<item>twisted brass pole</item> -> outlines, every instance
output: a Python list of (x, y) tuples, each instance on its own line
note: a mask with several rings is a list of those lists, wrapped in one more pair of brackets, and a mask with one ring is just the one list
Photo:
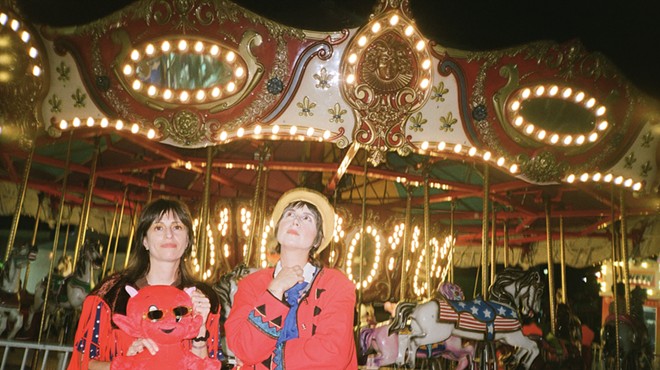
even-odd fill
[(433, 295), (432, 289), (431, 278), (431, 251), (429, 239), (430, 229), (430, 222), (429, 177), (428, 171), (426, 171), (424, 179), (424, 236), (425, 252), (426, 256), (425, 261), (425, 275), (427, 286), (427, 299), (431, 299)]
[(504, 268), (508, 268), (509, 250), (509, 240), (508, 227), (508, 223), (506, 219), (505, 220), (503, 224), (503, 252)]
[(562, 294), (561, 299), (562, 297), (562, 303), (567, 303), (567, 296), (566, 273), (565, 250), (564, 227), (563, 216), (560, 216), (559, 220), (560, 234), (560, 258), (561, 276)]
[(614, 185), (612, 185), (610, 194), (611, 196), (611, 225), (610, 229), (611, 233), (612, 259), (612, 278), (613, 284), (612, 288), (613, 296), (613, 312), (615, 319), (615, 363), (616, 361), (615, 369), (620, 370), (620, 340), (619, 335), (620, 331), (619, 318), (618, 320), (620, 310), (618, 298), (618, 290), (617, 285), (618, 275), (616, 265), (617, 258), (616, 231), (615, 224), (614, 193)]
[(366, 208), (367, 194), (366, 196), (368, 178), (367, 176), (368, 162), (366, 158), (366, 153), (365, 151), (364, 174), (364, 179), (362, 199), (361, 219), (360, 244), (360, 256), (359, 273), (359, 277), (358, 281), (359, 285), (358, 289), (357, 306), (358, 308), (362, 304), (363, 292), (363, 288), (362, 284), (363, 278), (363, 267), (364, 249), (366, 241)]
[(490, 280), (491, 282), (495, 281), (496, 271), (496, 262), (497, 264), (496, 255), (496, 221), (495, 202), (493, 202), (492, 210), (491, 223), (491, 232), (490, 255)]
[(551, 233), (550, 203), (550, 198), (546, 196), (544, 201), (545, 205), (546, 229), (547, 262), (548, 278), (548, 285), (550, 320), (551, 333), (554, 335), (556, 332), (556, 321), (555, 296), (554, 273), (553, 250), (552, 246)]
[(488, 286), (489, 288), (488, 273), (488, 232), (489, 210), (489, 194), (490, 190), (489, 167), (488, 163), (484, 163), (484, 168), (483, 202), (482, 206), (483, 210), (482, 219), (482, 237), (481, 260), (482, 298), (487, 300)]
[(621, 251), (621, 260), (623, 269), (622, 272), (623, 274), (622, 279), (624, 283), (625, 293), (625, 306), (627, 315), (631, 313), (630, 285), (629, 272), (629, 261), (627, 243), (626, 209), (624, 188), (620, 189), (620, 224), (621, 232), (620, 230), (621, 241), (620, 245)]
[(411, 198), (412, 198), (410, 186), (406, 185), (407, 200), (406, 203), (406, 209), (404, 225), (404, 231), (402, 247), (401, 258), (401, 265), (400, 288), (399, 286), (400, 295), (399, 300), (404, 301), (406, 297), (406, 288), (407, 266), (406, 261), (412, 235), (411, 214)]
[(449, 274), (448, 280), (450, 283), (454, 283), (454, 262), (453, 258), (455, 247), (455, 235), (454, 237), (455, 229), (454, 231), (455, 226), (454, 221), (455, 206), (455, 202), (456, 201), (452, 200), (450, 206), (450, 249), (448, 255), (448, 260), (449, 264), (448, 266), (449, 270)]
[(116, 224), (118, 211), (119, 207), (119, 203), (115, 201), (115, 210), (113, 214), (113, 217), (107, 245), (104, 260), (102, 267), (101, 275), (101, 279), (105, 279), (106, 273), (107, 265), (110, 253), (110, 251)]
[(16, 235), (21, 212), (25, 198), (30, 171), (36, 146), (33, 139), (31, 146), (30, 154), (29, 154), (24, 168), (23, 177), (19, 191), (19, 195), (16, 202), (12, 223), (9, 235), (5, 257), (5, 261), (8, 260), (12, 250)]
[(97, 164), (100, 151), (100, 139), (97, 137), (91, 167), (91, 171), (89, 177), (88, 188), (85, 198), (85, 204), (83, 205), (76, 243), (74, 257), (73, 265), (74, 271), (77, 264), (80, 247), (85, 241), (88, 220), (92, 202), (93, 192), (95, 185)]
[(113, 251), (112, 263), (110, 269), (110, 273), (113, 273), (115, 268), (116, 258), (119, 240), (120, 238), (123, 219), (125, 204), (127, 199), (128, 191), (128, 187), (129, 186), (125, 187), (121, 206), (119, 215), (119, 219), (117, 229), (117, 233), (114, 246)]
[[(38, 204), (33, 231), (31, 242), (31, 247), (35, 247), (39, 226), (41, 210), (42, 206), (43, 194), (40, 194), (38, 198), (39, 199)], [(28, 258), (26, 265), (23, 282), (22, 287), (23, 290), (26, 290), (27, 284), (29, 278), (31, 261)], [(54, 259), (54, 254), (53, 257)]]

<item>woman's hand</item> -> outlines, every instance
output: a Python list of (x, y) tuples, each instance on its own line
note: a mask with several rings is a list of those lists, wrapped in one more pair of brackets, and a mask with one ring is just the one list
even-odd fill
[(200, 333), (205, 334), (205, 329), (206, 321), (210, 312), (211, 305), (209, 299), (200, 291), (196, 289), (192, 292), (191, 296), (192, 300), (193, 313), (196, 314), (201, 315), (203, 319), (201, 328), (200, 329)]
[(281, 300), (283, 296), (285, 291), (292, 287), (299, 282), (301, 282), (304, 280), (303, 275), (303, 268), (297, 265), (292, 267), (284, 267), (273, 280), (269, 285), (268, 290), (277, 298)]
[(145, 348), (149, 351), (151, 355), (155, 355), (158, 350), (159, 350), (157, 344), (153, 340), (146, 338), (137, 338), (131, 345), (126, 352), (126, 356), (133, 356), (137, 354), (142, 352)]

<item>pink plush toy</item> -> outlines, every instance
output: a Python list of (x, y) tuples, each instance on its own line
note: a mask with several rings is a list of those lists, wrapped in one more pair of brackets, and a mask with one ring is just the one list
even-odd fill
[(192, 287), (181, 290), (171, 286), (147, 286), (138, 291), (130, 286), (126, 286), (126, 290), (131, 297), (127, 303), (126, 316), (119, 314), (113, 314), (113, 321), (119, 328), (131, 336), (137, 338), (149, 338), (157, 344), (159, 349), (155, 355), (151, 355), (147, 349), (133, 356), (118, 356), (113, 359), (111, 365), (111, 370), (125, 370), (152, 369), (164, 370), (168, 369), (177, 370), (218, 369), (220, 365), (219, 361), (208, 358), (202, 359), (191, 352), (187, 340), (196, 337), (202, 324), (202, 317), (192, 313), (192, 305), (191, 294), (196, 288)]

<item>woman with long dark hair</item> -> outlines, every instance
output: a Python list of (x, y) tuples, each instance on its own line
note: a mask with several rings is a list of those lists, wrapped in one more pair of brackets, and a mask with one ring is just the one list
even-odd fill
[(128, 284), (137, 289), (151, 285), (171, 285), (180, 288), (193, 286), (197, 288), (192, 295), (192, 314), (202, 315), (204, 324), (200, 327), (199, 336), (182, 345), (201, 358), (208, 356), (222, 360), (218, 339), (218, 317), (219, 307), (217, 298), (213, 290), (205, 284), (196, 280), (191, 272), (188, 259), (191, 253), (194, 238), (193, 233), (192, 217), (188, 208), (184, 203), (174, 200), (158, 199), (145, 206), (140, 216), (136, 230), (133, 251), (126, 269), (108, 277), (89, 294), (84, 302), (74, 342), (74, 349), (69, 369), (110, 369), (112, 359), (118, 356), (132, 356), (145, 350), (155, 354), (158, 350), (157, 344), (147, 338), (134, 338), (123, 332), (112, 323), (111, 315), (117, 313), (125, 315), (127, 302), (130, 297), (125, 288)]

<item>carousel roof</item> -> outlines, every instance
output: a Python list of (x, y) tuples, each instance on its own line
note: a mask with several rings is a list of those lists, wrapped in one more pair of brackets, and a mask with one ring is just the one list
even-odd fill
[[(457, 265), (478, 265), (484, 229), (499, 247), (507, 242), (516, 261), (530, 263), (544, 262), (549, 217), (552, 241), (565, 237), (571, 265), (582, 266), (610, 257), (611, 239), (607, 226), (625, 213), (634, 256), (658, 255), (658, 177), (660, 124), (658, 77), (640, 74), (650, 64), (629, 65), (640, 56), (622, 58), (613, 51), (642, 39), (643, 21), (614, 29), (598, 24), (612, 19), (599, 11), (583, 19), (558, 7), (536, 17), (542, 27), (534, 28), (530, 9), (523, 10), (527, 18), (515, 18), (493, 5), (466, 3), (465, 7), (428, 1), (277, 2), (241, 1), (125, 1), (96, 4), (26, 0), (0, 6), (0, 51), (10, 59), (0, 59), (0, 99), (5, 103), (0, 110), (1, 215), (13, 215), (26, 168), (30, 168), (23, 214), (34, 215), (40, 201), (49, 222), (54, 225), (62, 189), (66, 183), (64, 222), (78, 223), (86, 193), (92, 192), (90, 227), (110, 231), (115, 210), (125, 202), (127, 215), (153, 196), (181, 197), (199, 212), (207, 195), (213, 220), (218, 223), (226, 206), (235, 222), (230, 243), (238, 248), (248, 237), (241, 235), (241, 206), (253, 210), (252, 218), (264, 220), (278, 196), (294, 186), (304, 185), (324, 192), (335, 204), (344, 222), (346, 240), (336, 240), (346, 256), (352, 231), (364, 220), (387, 240), (410, 211), (411, 223), (441, 239), (454, 227)], [(578, 28), (559, 29), (553, 37), (538, 30), (552, 27), (550, 14)], [(607, 44), (595, 36), (595, 28), (609, 36)], [(488, 227), (482, 228), (484, 207), (488, 209)], [(128, 233), (129, 216), (121, 233)]]

